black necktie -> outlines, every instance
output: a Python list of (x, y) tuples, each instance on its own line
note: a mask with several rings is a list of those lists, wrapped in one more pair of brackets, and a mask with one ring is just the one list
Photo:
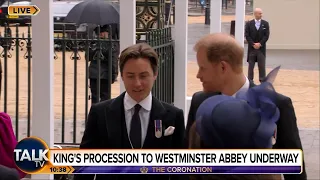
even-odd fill
[(135, 108), (134, 114), (133, 114), (131, 122), (130, 133), (130, 138), (132, 146), (136, 149), (141, 148), (141, 123), (139, 115), (139, 110), (141, 109), (141, 105), (137, 104), (136, 104), (134, 108)]

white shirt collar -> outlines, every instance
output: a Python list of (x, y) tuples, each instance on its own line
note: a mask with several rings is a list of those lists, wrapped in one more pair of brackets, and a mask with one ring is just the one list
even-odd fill
[(237, 93), (241, 92), (245, 92), (249, 89), (250, 85), (250, 83), (247, 77), (246, 78), (245, 76), (246, 80), (243, 86), (234, 94), (231, 96), (235, 97)]
[(126, 91), (124, 98), (124, 106), (125, 110), (131, 110), (136, 104), (140, 104), (142, 108), (148, 111), (150, 111), (152, 106), (152, 96), (151, 91), (148, 96), (139, 103), (138, 103), (130, 97), (128, 93)]
[(260, 20), (255, 19), (255, 22), (261, 22), (261, 19), (258, 19)]

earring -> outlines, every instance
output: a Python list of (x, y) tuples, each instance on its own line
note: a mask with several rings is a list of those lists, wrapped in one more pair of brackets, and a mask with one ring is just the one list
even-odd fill
[(276, 141), (276, 140), (273, 136), (272, 138), (272, 145), (275, 145)]
[(277, 129), (275, 129), (274, 134), (272, 137), (272, 145), (275, 145), (277, 137)]

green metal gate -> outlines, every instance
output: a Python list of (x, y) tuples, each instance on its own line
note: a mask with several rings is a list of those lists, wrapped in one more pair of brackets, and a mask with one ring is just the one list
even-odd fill
[[(68, 29), (68, 33), (64, 30), (56, 32), (54, 40), (54, 91), (54, 95), (55, 143), (60, 144), (78, 144), (81, 140), (82, 135), (90, 106), (90, 97), (88, 79), (88, 69), (89, 63), (85, 53), (91, 48), (100, 48), (100, 50), (108, 46), (101, 46), (102, 42), (110, 47), (119, 46), (119, 39), (102, 39), (90, 37), (90, 32), (81, 33), (76, 31), (76, 25), (73, 32)], [(23, 27), (16, 25), (11, 27), (11, 33), (6, 30), (8, 27), (0, 28), (0, 54), (2, 84), (1, 91), (1, 99), (0, 110), (6, 112), (11, 116), (17, 140), (30, 136), (32, 111), (31, 106), (32, 93), (31, 84), (32, 69), (31, 65), (32, 59), (32, 41), (31, 26)], [(159, 55), (159, 74), (152, 90), (153, 95), (164, 102), (173, 103), (174, 71), (174, 42), (171, 36), (171, 27), (159, 29), (151, 29), (145, 33), (145, 40), (137, 40), (137, 43), (141, 42), (145, 42), (151, 45)], [(110, 96), (114, 97), (119, 93), (115, 91), (113, 84)]]

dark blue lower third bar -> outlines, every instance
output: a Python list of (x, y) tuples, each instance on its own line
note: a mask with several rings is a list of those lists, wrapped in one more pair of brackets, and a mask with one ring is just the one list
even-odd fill
[(301, 166), (81, 166), (83, 167), (74, 166), (72, 167), (76, 169), (73, 174), (129, 174), (146, 174), (144, 173), (153, 174), (299, 174), (303, 171)]

